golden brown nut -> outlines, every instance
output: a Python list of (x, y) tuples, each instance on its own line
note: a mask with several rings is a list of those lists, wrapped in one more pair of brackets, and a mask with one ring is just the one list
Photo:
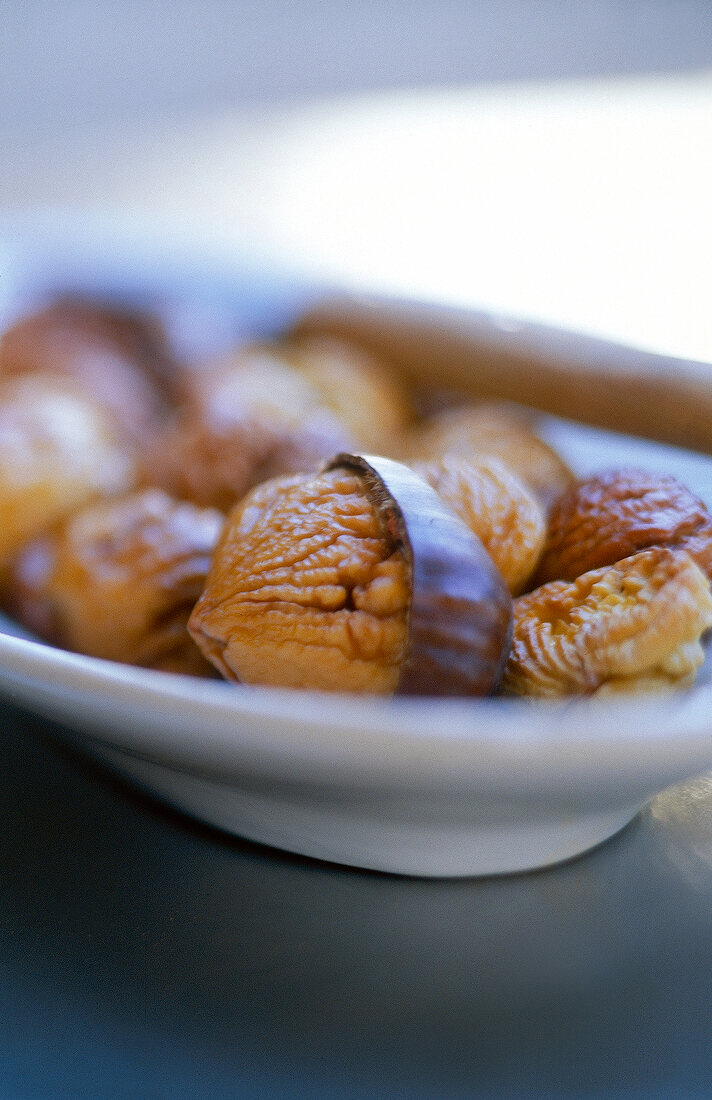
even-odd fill
[(558, 454), (536, 435), (532, 427), (531, 416), (520, 408), (494, 403), (480, 403), (447, 409), (431, 417), (411, 435), (406, 444), (405, 454), (412, 462), (440, 458), (449, 453), (472, 457), (490, 455), (498, 458), (530, 487), (547, 509), (573, 480), (573, 474)]
[(125, 438), (133, 442), (142, 440), (154, 429), (165, 409), (172, 385), (171, 372), (173, 367), (159, 324), (147, 315), (126, 312), (79, 300), (63, 300), (23, 317), (5, 332), (0, 340), (0, 376), (35, 373), (56, 374), (70, 379), (82, 387), (90, 397), (108, 411)]
[(359, 448), (372, 453), (393, 454), (402, 447), (401, 439), (412, 416), (411, 407), (404, 390), (380, 362), (358, 347), (332, 338), (314, 336), (281, 345), (286, 360), (293, 363), (318, 396), (318, 401), (345, 423)]
[(30, 545), (16, 562), (11, 609), (21, 621), (50, 642), (74, 651), (139, 666), (204, 676), (213, 675), (213, 670), (190, 638), (186, 628), (187, 619), (203, 587), (223, 519), (218, 512), (175, 501), (159, 490), (149, 490), (86, 506), (45, 539)]
[(37, 536), (63, 517), (94, 498), (124, 491), (134, 485), (135, 464), (118, 443), (113, 425), (103, 410), (64, 379), (33, 375), (8, 379), (0, 383), (0, 509), (2, 516), (0, 527), (0, 566), (5, 566), (24, 544)]
[(405, 555), (382, 537), (380, 522), (356, 475), (336, 471), (326, 474), (275, 479), (257, 487), (229, 518), (204, 591), (190, 620), (190, 629), (201, 648), (227, 678), (252, 683), (331, 690), (389, 693), (395, 689), (406, 646), (409, 581)]
[(572, 582), (553, 581), (514, 601), (514, 638), (503, 684), (505, 694), (555, 696), (686, 687), (693, 681), (704, 656), (700, 636), (712, 626), (712, 598), (708, 581), (685, 551), (657, 548), (642, 551), (613, 565), (585, 573)]
[(185, 405), (175, 421), (148, 448), (145, 459), (146, 483), (159, 485), (179, 497), (227, 510), (255, 485), (278, 475), (314, 470), (334, 452), (358, 448), (392, 451), (411, 412), (404, 394), (372, 358), (337, 341), (317, 340), (266, 344), (243, 348), (231, 358), (186, 375)]
[(633, 469), (609, 471), (579, 482), (566, 491), (552, 510), (545, 549), (537, 574), (536, 583), (541, 584), (556, 579), (571, 580), (588, 570), (613, 563), (638, 551), (653, 546), (679, 547), (686, 550), (708, 577), (712, 579), (712, 517), (703, 503), (673, 477)]
[(493, 690), (499, 680), (509, 644), (511, 602), (503, 582), (481, 544), (442, 503), (430, 487), (407, 468), (384, 459), (341, 455), (322, 474), (278, 479), (256, 488), (228, 518), (205, 588), (188, 625), (201, 648), (227, 678), (244, 682), (337, 691), (392, 693), (478, 694)]
[(495, 457), (471, 458), (450, 454), (440, 459), (415, 466), (416, 472), (423, 476), (445, 502), (480, 539), (514, 596), (522, 592), (537, 566), (544, 544), (546, 533), (546, 518), (542, 506), (520, 479)]
[(144, 453), (144, 482), (159, 486), (177, 497), (228, 511), (251, 487), (279, 474), (315, 469), (327, 456), (354, 443), (348, 428), (335, 414), (318, 401), (311, 386), (292, 366), (267, 352), (252, 350), (236, 362), (195, 374), (196, 389), (173, 423), (155, 437)]

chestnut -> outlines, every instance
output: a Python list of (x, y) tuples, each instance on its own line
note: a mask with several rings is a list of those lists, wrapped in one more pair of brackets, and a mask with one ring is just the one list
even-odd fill
[(222, 514), (173, 499), (159, 490), (142, 490), (102, 500), (81, 507), (43, 537), (27, 544), (14, 563), (9, 608), (20, 621), (51, 643), (81, 653), (129, 664), (198, 676), (215, 676), (214, 668), (204, 659), (186, 631), (186, 621), (202, 588), (222, 522)]
[(196, 372), (192, 387), (176, 414), (148, 443), (142, 454), (143, 481), (198, 505), (228, 511), (253, 486), (277, 475), (313, 469), (337, 449), (353, 445), (353, 437), (338, 416), (315, 400), (311, 387), (292, 366), (267, 350), (250, 349), (233, 360)]
[(275, 341), (243, 347), (233, 354), (187, 375), (182, 404), (174, 417), (148, 444), (143, 455), (144, 481), (197, 504), (227, 511), (252, 487), (275, 476), (315, 470), (326, 458), (341, 450), (380, 450), (392, 447), (400, 437), (411, 412), (404, 391), (391, 381), (385, 368), (357, 350), (334, 341), (314, 340), (291, 344)]
[(512, 602), (507, 586), (479, 540), (416, 472), (388, 458), (341, 453), (326, 463), (319, 474), (278, 478), (257, 487), (230, 513), (217, 546), (203, 592), (189, 620), (188, 629), (205, 654), (228, 679), (241, 682), (329, 690), (414, 695), (487, 695), (497, 689), (511, 645)]
[(27, 542), (37, 537), (78, 508), (93, 500), (129, 490), (136, 481), (135, 464), (119, 438), (113, 422), (104, 409), (66, 378), (36, 373), (0, 379), (0, 505), (3, 521), (0, 531), (0, 571), (4, 570)]
[(122, 439), (131, 444), (141, 443), (153, 432), (174, 399), (173, 391), (175, 367), (159, 322), (149, 315), (136, 311), (125, 311), (82, 299), (63, 298), (21, 317), (1, 334), (0, 341), (0, 374), (4, 377), (42, 373), (68, 378), (110, 416)]

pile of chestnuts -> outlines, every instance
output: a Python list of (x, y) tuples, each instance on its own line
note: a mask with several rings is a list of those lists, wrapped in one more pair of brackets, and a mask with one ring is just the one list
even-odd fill
[(187, 360), (160, 316), (86, 301), (58, 299), (16, 319), (0, 337), (0, 594), (4, 608), (50, 644), (106, 659), (194, 676), (221, 676), (235, 683), (387, 695), (583, 695), (688, 687), (704, 658), (703, 637), (712, 626), (712, 518), (704, 504), (672, 478), (633, 470), (613, 470), (582, 482), (538, 435), (532, 410), (415, 390), (359, 347), (320, 333), (239, 344), (228, 353)]

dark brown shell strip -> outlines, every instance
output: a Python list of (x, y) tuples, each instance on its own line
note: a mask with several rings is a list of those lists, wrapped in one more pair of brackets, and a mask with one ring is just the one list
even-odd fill
[(355, 471), (363, 479), (367, 495), (377, 509), (388, 537), (403, 548), (411, 568), (412, 588), (407, 651), (396, 692), (403, 695), (480, 696), (493, 693), (499, 685), (511, 644), (512, 622), (512, 601), (506, 585), (478, 538), (446, 507), (433, 489), (407, 466), (384, 457), (340, 454), (326, 464), (325, 469), (343, 468)]

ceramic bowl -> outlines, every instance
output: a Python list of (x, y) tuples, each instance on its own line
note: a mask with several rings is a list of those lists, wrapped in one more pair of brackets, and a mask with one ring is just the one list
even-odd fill
[[(657, 791), (712, 766), (712, 687), (705, 672), (694, 691), (671, 697), (632, 697), (611, 701), (573, 700), (552, 704), (505, 700), (374, 699), (237, 686), (143, 670), (61, 651), (28, 638), (9, 621), (0, 637), (0, 693), (28, 710), (53, 720), (68, 738), (143, 789), (192, 816), (228, 832), (297, 853), (362, 868), (421, 876), (462, 876), (506, 873), (546, 866), (584, 852), (621, 829)], [(2, 317), (56, 288), (97, 292), (148, 304), (158, 296), (176, 305), (196, 301), (225, 320), (225, 331), (275, 332), (317, 296), (320, 289), (293, 275), (263, 270), (246, 256), (212, 259), (199, 250), (114, 228), (35, 222), (0, 226)], [(580, 473), (629, 462), (676, 474), (712, 506), (712, 458), (547, 418), (542, 430)]]

